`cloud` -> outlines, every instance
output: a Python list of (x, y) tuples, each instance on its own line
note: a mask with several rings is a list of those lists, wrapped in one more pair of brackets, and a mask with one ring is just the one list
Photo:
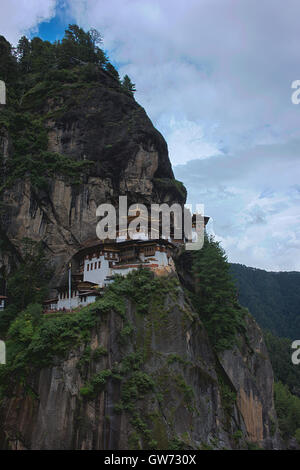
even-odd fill
[(0, 20), (0, 34), (4, 36), (10, 42), (15, 45), (21, 36), (37, 30), (38, 24), (51, 18), (55, 15), (55, 7), (58, 2), (55, 0), (10, 0), (6, 2), (2, 1), (1, 3)]
[(212, 218), (208, 228), (221, 242), (231, 261), (270, 270), (300, 270), (300, 220), (299, 153), (300, 140), (287, 143), (257, 146), (234, 155), (220, 155), (205, 159), (191, 161), (184, 165), (174, 166), (175, 177), (184, 182), (189, 189), (189, 201), (195, 207), (197, 203), (204, 203), (206, 214)]
[(186, 119), (177, 119), (168, 115), (162, 115), (159, 119), (158, 126), (163, 134), (169, 133), (168, 144), (170, 154), (173, 155), (172, 161), (173, 165), (185, 163), (192, 160), (211, 156), (222, 153), (218, 148), (218, 146), (212, 142), (209, 142), (205, 130), (205, 123), (199, 123), (196, 121), (190, 121)]

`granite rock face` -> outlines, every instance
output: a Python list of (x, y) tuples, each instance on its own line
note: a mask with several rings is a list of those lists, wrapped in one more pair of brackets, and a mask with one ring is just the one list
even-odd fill
[[(280, 448), (272, 397), (272, 370), (262, 342), (260, 330), (251, 318), (246, 328), (250, 336), (250, 347), (259, 348), (252, 351), (227, 351), (220, 359), (215, 356), (202, 323), (187, 301), (179, 284), (176, 291), (165, 297), (163, 310), (143, 317), (137, 312), (133, 303), (127, 300), (126, 318), (133, 326), (133, 332), (126, 344), (120, 341), (124, 320), (114, 310), (102, 317), (99, 327), (93, 331), (90, 344), (92, 352), (101, 345), (108, 353), (99, 360), (92, 360), (82, 373), (78, 365), (83, 353), (83, 348), (72, 350), (65, 359), (53, 366), (34, 373), (31, 378), (31, 388), (34, 394), (24, 396), (21, 387), (14, 397), (5, 400), (2, 407), (0, 441), (2, 448), (33, 449), (112, 449), (149, 448), (153, 445), (160, 449), (182, 448), (189, 449), (232, 449), (247, 448), (251, 442), (266, 448)], [(129, 411), (118, 409), (124, 384), (116, 375), (107, 378), (105, 389), (91, 399), (80, 396), (80, 389), (96, 374), (104, 370), (120, 370), (123, 360), (138, 348), (145, 358), (139, 372), (153, 378), (154, 387), (133, 398), (133, 409)], [(230, 403), (224, 392), (224, 383), (238, 398)], [(128, 394), (128, 402), (135, 396)], [(144, 423), (139, 425), (138, 419)]]
[[(111, 203), (118, 207), (119, 195), (127, 195), (129, 204), (138, 202), (148, 204), (152, 202), (185, 202), (185, 193), (177, 188), (168, 155), (167, 145), (163, 137), (154, 127), (142, 107), (137, 104), (134, 98), (121, 91), (117, 81), (107, 73), (99, 70), (96, 83), (80, 84), (74, 87), (74, 83), (64, 83), (50, 93), (32, 90), (23, 98), (21, 110), (41, 119), (48, 135), (48, 151), (66, 156), (76, 162), (89, 161), (90, 165), (88, 170), (83, 176), (81, 184), (74, 184), (62, 175), (58, 174), (49, 179), (44, 188), (34, 188), (27, 173), (1, 194), (1, 231), (18, 253), (21, 240), (26, 237), (36, 241), (43, 240), (54, 263), (56, 272), (53, 282), (57, 282), (67, 261), (79, 248), (82, 242), (96, 238), (96, 208), (103, 203)], [(14, 150), (14, 144), (4, 126), (0, 127), (0, 142), (2, 174), (4, 180), (7, 162)], [(6, 263), (8, 269), (5, 253), (0, 253), (0, 267)]]
[(239, 341), (239, 347), (224, 352), (219, 358), (224, 370), (230, 379), (237, 393), (237, 404), (244, 421), (250, 437), (253, 442), (264, 442), (267, 449), (274, 446), (280, 448), (280, 439), (276, 427), (277, 418), (274, 407), (273, 394), (273, 384), (274, 380), (273, 373), (266, 346), (264, 342), (262, 332), (251, 315), (246, 317), (247, 332), (246, 333), (247, 342), (244, 337), (240, 336)]

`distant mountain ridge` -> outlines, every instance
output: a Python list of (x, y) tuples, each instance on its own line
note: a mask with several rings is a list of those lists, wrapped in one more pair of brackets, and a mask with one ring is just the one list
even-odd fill
[(269, 272), (239, 264), (232, 263), (230, 269), (238, 289), (239, 302), (248, 309), (263, 329), (268, 329), (277, 336), (298, 339), (300, 338), (300, 272)]

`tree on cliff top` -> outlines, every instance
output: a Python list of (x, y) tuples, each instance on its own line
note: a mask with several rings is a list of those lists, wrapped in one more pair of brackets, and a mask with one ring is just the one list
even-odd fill
[(134, 85), (128, 75), (125, 75), (122, 81), (122, 85), (125, 90), (131, 95), (133, 95), (136, 90), (135, 83)]
[(12, 47), (8, 41), (2, 36), (0, 36), (0, 80), (5, 80), (3, 81), (8, 82), (14, 79), (16, 75), (18, 70), (16, 57), (14, 55)]
[(28, 81), (29, 88), (35, 85), (40, 79), (46, 76), (48, 72), (58, 69), (71, 69), (79, 65), (93, 64), (99, 67), (103, 70), (107, 70), (117, 78), (123, 89), (131, 94), (135, 91), (135, 87), (128, 76), (125, 76), (123, 82), (121, 83), (118, 72), (109, 61), (105, 53), (101, 47), (103, 40), (100, 32), (93, 28), (86, 32), (82, 28), (75, 24), (70, 24), (65, 31), (65, 35), (61, 41), (49, 42), (37, 37), (30, 40), (24, 36), (21, 37), (16, 48), (12, 47), (3, 36), (0, 36), (0, 80), (3, 80), (11, 84), (17, 81), (24, 87)]

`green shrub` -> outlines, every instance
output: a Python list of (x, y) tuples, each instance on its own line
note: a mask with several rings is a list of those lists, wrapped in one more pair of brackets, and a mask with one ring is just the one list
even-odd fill
[(279, 427), (281, 433), (283, 438), (288, 439), (292, 437), (299, 437), (300, 419), (300, 398), (290, 393), (287, 385), (283, 385), (280, 381), (274, 384), (274, 399), (275, 407), (278, 419)]
[(300, 428), (297, 428), (295, 432), (294, 436), (298, 444), (300, 445)]
[(105, 369), (98, 373), (93, 376), (89, 382), (89, 383), (85, 384), (85, 386), (80, 389), (80, 394), (84, 397), (88, 399), (91, 399), (96, 398), (97, 394), (104, 389), (105, 386), (108, 379), (108, 378), (112, 376), (112, 371), (108, 369)]
[(93, 350), (92, 354), (92, 358), (95, 360), (97, 360), (104, 356), (108, 354), (108, 353), (107, 349), (101, 346), (100, 346)]

